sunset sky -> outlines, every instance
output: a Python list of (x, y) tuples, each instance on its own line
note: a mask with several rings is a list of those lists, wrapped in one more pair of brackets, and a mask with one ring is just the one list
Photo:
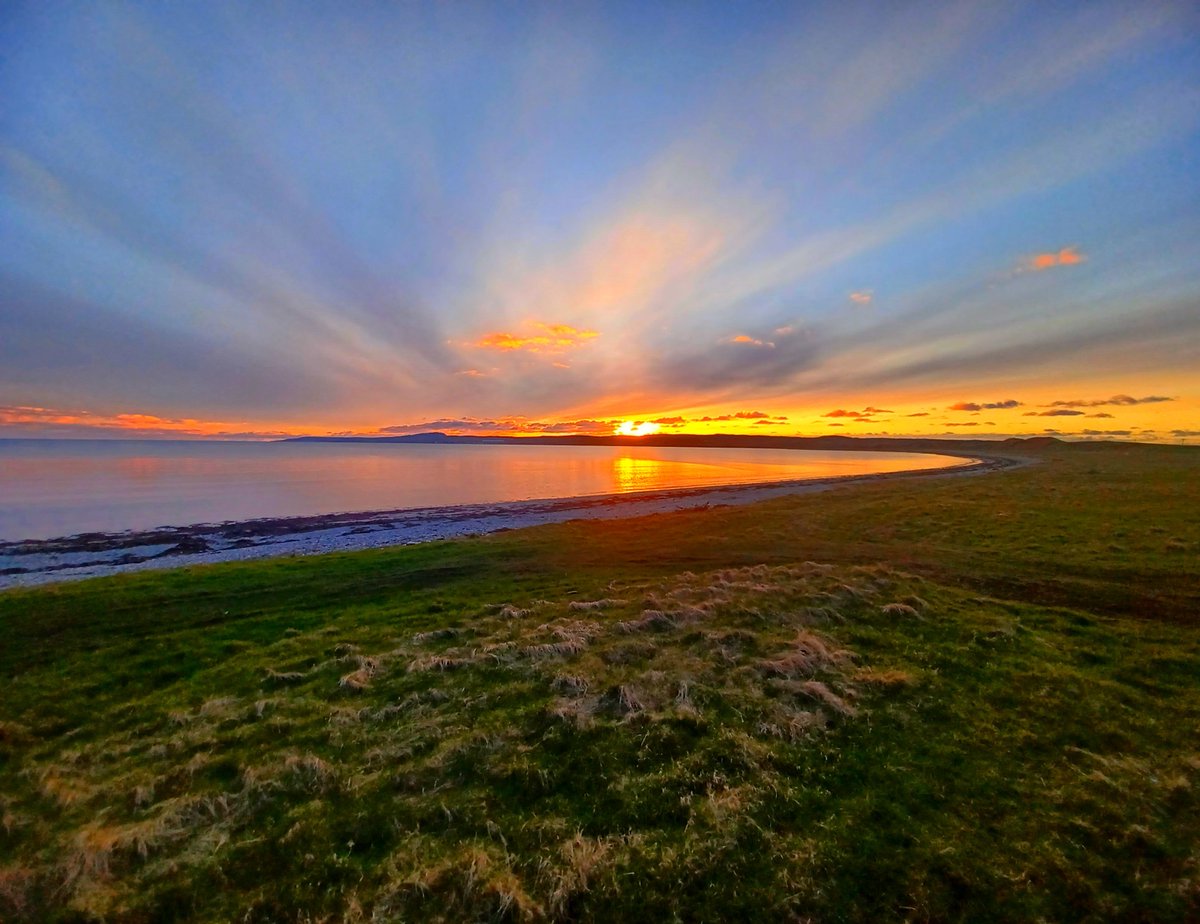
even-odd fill
[(158, 436), (445, 432), (608, 432), (622, 420), (654, 422), (665, 432), (996, 436), (1045, 434), (1200, 442), (1200, 5), (1147, 3), (658, 3), (550, 4), (238, 3), (7, 3), (0, 25), (0, 436)]

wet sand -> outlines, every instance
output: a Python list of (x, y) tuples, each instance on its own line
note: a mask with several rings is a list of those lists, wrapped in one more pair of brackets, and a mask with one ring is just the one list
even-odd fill
[(842, 485), (881, 480), (967, 476), (1025, 464), (1027, 459), (969, 456), (958, 465), (936, 469), (719, 487), (454, 506), (241, 521), (116, 533), (90, 533), (54, 539), (0, 543), (0, 588), (36, 585), (137, 571), (288, 555), (311, 555), (448, 539), (576, 519), (596, 519), (644, 515), (698, 507), (751, 503), (786, 495), (817, 492)]

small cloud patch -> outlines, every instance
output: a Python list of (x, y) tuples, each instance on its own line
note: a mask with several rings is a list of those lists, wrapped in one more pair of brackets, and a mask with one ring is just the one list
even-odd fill
[(1088, 257), (1079, 251), (1077, 246), (1068, 246), (1057, 251), (1046, 252), (1034, 254), (1026, 258), (1019, 266), (1019, 271), (1026, 272), (1038, 272), (1057, 267), (1076, 265), (1086, 262)]
[(730, 342), (736, 344), (740, 344), (763, 348), (774, 349), (775, 343), (770, 341), (766, 341), (743, 334), (740, 334), (733, 337)]

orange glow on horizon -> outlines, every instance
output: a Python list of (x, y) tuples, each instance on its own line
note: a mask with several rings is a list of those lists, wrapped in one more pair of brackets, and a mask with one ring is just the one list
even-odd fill
[[(682, 396), (637, 394), (627, 401), (577, 405), (557, 414), (480, 416), (431, 413), (386, 406), (356, 409), (353, 416), (325, 415), (305, 420), (208, 418), (184, 414), (174, 415), (159, 408), (98, 408), (0, 404), (0, 438), (96, 438), (268, 440), (299, 436), (398, 437), (438, 431), (453, 436), (597, 436), (642, 437), (657, 434), (700, 436), (722, 435), (983, 438), (1054, 436), (1065, 439), (1111, 439), (1143, 442), (1200, 443), (1200, 429), (1194, 423), (1200, 404), (1187, 378), (1164, 375), (1148, 386), (1138, 378), (1107, 377), (1100, 383), (1083, 376), (1038, 386), (1005, 378), (985, 387), (806, 394), (801, 402), (691, 404)], [(640, 415), (634, 419), (610, 414), (636, 406)]]
[(274, 439), (295, 435), (313, 435), (323, 431), (310, 427), (296, 427), (284, 425), (265, 427), (245, 421), (217, 421), (188, 418), (173, 418), (138, 412), (106, 413), (72, 409), (68, 410), (33, 406), (0, 406), (0, 427), (35, 426), (49, 429), (76, 428), (81, 432), (102, 431), (130, 437), (165, 438), (223, 438)]

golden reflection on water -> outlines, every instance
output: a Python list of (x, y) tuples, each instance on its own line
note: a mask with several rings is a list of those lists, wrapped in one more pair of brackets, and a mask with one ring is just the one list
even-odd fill
[(648, 490), (669, 481), (666, 470), (669, 464), (656, 459), (635, 458), (623, 456), (613, 459), (614, 488), (621, 493)]
[(809, 479), (839, 478), (942, 466), (949, 461), (945, 457), (891, 453), (880, 453), (764, 451), (756, 458), (745, 450), (717, 450), (693, 458), (671, 458), (672, 450), (644, 450), (650, 457), (622, 454), (611, 459), (612, 493), (657, 491), (683, 487), (692, 488)]

